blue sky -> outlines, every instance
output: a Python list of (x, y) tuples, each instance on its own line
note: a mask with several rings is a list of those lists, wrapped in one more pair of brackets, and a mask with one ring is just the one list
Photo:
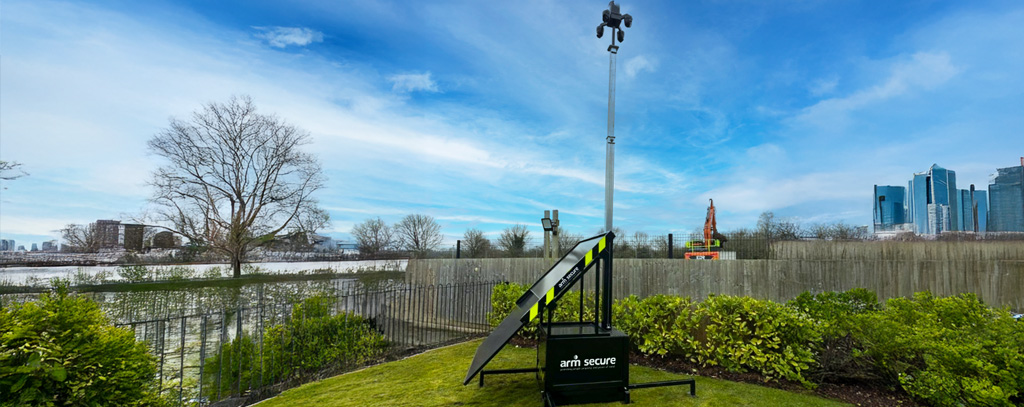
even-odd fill
[[(0, 191), (0, 236), (24, 244), (56, 238), (59, 227), (145, 211), (150, 191), (145, 182), (160, 160), (146, 152), (146, 141), (167, 125), (170, 117), (185, 118), (204, 103), (250, 94), (263, 113), (272, 113), (310, 132), (329, 181), (318, 197), (334, 220), (328, 234), (345, 239), (353, 224), (378, 216), (392, 223), (413, 212), (435, 216), (451, 243), (472, 226), (494, 235), (514, 223), (528, 224), (538, 237), (544, 209), (559, 209), (564, 228), (587, 235), (602, 229), (609, 39), (594, 36), (605, 1), (404, 1), (205, 1), (181, 2), (5, 0), (0, 7), (0, 159), (21, 162), (30, 176), (4, 182)], [(708, 198), (715, 198), (720, 230), (751, 226), (766, 209), (802, 223), (842, 221), (857, 225), (870, 224), (872, 184), (900, 185), (934, 163), (956, 171), (960, 189), (974, 183), (984, 190), (995, 168), (1016, 165), (1024, 150), (1024, 3), (1017, 1), (720, 1), (620, 1), (635, 19), (618, 54), (615, 224), (628, 232), (685, 233), (701, 227)]]

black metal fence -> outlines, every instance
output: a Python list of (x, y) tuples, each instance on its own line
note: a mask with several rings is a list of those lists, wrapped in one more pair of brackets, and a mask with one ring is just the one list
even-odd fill
[[(268, 397), (284, 389), (373, 363), (424, 349), (464, 340), (490, 331), (486, 316), (491, 310), (490, 297), (496, 282), (414, 286), (403, 285), (370, 289), (358, 285), (320, 300), (326, 307), (334, 325), (317, 325), (315, 329), (302, 328), (307, 315), (300, 313), (303, 301), (291, 303), (261, 303), (247, 307), (142, 320), (118, 321), (116, 325), (133, 329), (137, 338), (144, 341), (157, 359), (161, 392), (172, 398), (181, 406), (240, 405)], [(319, 355), (312, 365), (299, 348), (315, 343), (324, 346), (337, 346), (338, 350)]]

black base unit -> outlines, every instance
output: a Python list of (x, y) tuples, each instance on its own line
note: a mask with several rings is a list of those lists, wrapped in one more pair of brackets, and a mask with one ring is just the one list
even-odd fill
[(544, 384), (545, 406), (556, 405), (593, 403), (619, 401), (629, 403), (629, 346), (628, 337), (618, 329), (602, 330), (594, 323), (554, 323), (541, 325), (540, 342), (538, 348), (538, 369)]

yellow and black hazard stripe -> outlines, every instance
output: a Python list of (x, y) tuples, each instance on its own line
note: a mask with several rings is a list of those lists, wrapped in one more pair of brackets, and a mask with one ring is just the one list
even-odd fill
[[(528, 322), (534, 320), (539, 314), (541, 307), (551, 303), (555, 297), (555, 287), (552, 287), (541, 299), (531, 307)], [(597, 246), (587, 252), (583, 261), (583, 270), (587, 270), (593, 262), (606, 248), (606, 237), (602, 237)]]

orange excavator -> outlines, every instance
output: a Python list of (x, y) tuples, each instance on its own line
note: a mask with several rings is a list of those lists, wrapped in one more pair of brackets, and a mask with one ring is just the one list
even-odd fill
[(715, 260), (719, 259), (719, 254), (717, 250), (721, 248), (723, 243), (727, 240), (725, 236), (720, 234), (717, 229), (715, 214), (715, 207), (712, 199), (709, 199), (709, 206), (707, 212), (706, 219), (703, 231), (703, 240), (695, 240), (686, 242), (685, 247), (689, 250), (683, 255), (687, 259), (711, 259)]

